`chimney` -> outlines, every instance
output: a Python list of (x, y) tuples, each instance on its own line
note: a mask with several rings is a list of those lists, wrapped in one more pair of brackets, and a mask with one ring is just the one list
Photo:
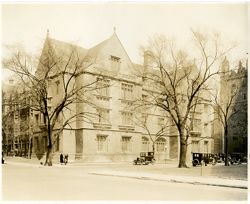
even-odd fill
[(226, 75), (224, 74), (228, 74), (229, 70), (229, 62), (226, 57), (225, 57), (222, 63), (221, 62), (220, 72), (221, 70), (222, 74)]
[(242, 69), (242, 63), (240, 59), (239, 64), (239, 69)]
[(152, 52), (148, 50), (147, 49), (144, 53), (144, 68), (147, 69), (151, 66), (152, 68)]

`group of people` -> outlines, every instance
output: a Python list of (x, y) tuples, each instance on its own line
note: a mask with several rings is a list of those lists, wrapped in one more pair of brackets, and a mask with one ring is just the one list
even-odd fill
[(61, 164), (65, 164), (65, 166), (68, 162), (68, 154), (65, 155), (61, 154), (60, 155), (60, 162)]

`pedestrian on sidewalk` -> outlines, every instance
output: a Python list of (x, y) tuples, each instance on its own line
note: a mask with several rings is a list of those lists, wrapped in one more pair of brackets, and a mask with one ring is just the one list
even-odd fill
[(60, 164), (64, 163), (64, 158), (62, 152), (60, 155)]
[(64, 158), (64, 160), (65, 166), (68, 162), (68, 154), (66, 154)]
[(2, 164), (4, 164), (4, 155), (2, 151)]

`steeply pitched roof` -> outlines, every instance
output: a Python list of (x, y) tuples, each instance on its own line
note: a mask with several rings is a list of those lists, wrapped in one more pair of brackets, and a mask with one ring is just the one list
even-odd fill
[(108, 44), (108, 43), (112, 37), (111, 35), (111, 37), (105, 40), (100, 43), (89, 49), (87, 55), (92, 56), (96, 56), (101, 49), (107, 44)]
[[(126, 68), (129, 67), (134, 66), (134, 65), (131, 60), (119, 39), (115, 32), (110, 36), (110, 37), (89, 49), (84, 48), (71, 43), (69, 43), (58, 40), (52, 38), (47, 35), (41, 56), (46, 56), (46, 52), (49, 48), (51, 46), (54, 53), (57, 57), (61, 57), (66, 59), (66, 57), (69, 57), (73, 52), (74, 51), (78, 57), (82, 60), (86, 60), (87, 63), (90, 59), (97, 59), (100, 57), (102, 58), (103, 56), (108, 54), (109, 50), (116, 56), (120, 57), (127, 63)], [(39, 73), (43, 73), (42, 66), (40, 66), (39, 67), (40, 63), (36, 72), (39, 76)], [(114, 46), (115, 46), (114, 50), (112, 50), (113, 45)], [(46, 57), (44, 58), (46, 61)]]
[(81, 56), (81, 57), (85, 57), (88, 51), (88, 50), (79, 46), (69, 43), (61, 41), (51, 38), (49, 38), (49, 41), (55, 50), (55, 51), (60, 53), (62, 52), (67, 55), (71, 53), (74, 50), (76, 50), (78, 54), (82, 55)]

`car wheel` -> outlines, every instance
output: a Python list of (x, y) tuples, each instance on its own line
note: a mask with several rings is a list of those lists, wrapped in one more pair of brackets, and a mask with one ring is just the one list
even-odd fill
[(199, 163), (199, 162), (196, 158), (193, 162), (193, 166), (197, 166)]

